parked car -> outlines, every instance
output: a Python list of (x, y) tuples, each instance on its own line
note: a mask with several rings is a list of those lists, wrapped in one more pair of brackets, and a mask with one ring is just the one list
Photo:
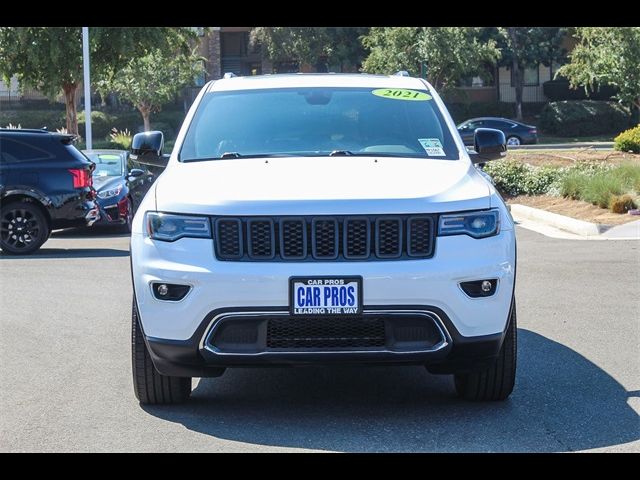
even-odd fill
[[(425, 80), (406, 76), (294, 74), (221, 79), (204, 86), (187, 115), (166, 168), (142, 202), (134, 218), (131, 237), (133, 386), (136, 397), (144, 404), (178, 403), (189, 398), (193, 377), (217, 377), (228, 367), (337, 363), (422, 364), (433, 373), (454, 374), (458, 394), (468, 400), (505, 400), (513, 390), (516, 366), (516, 311), (514, 293), (516, 254), (515, 226), (501, 197), (474, 165), (505, 156), (505, 136), (500, 130), (480, 128), (475, 130), (476, 152), (467, 152), (438, 94)], [(156, 159), (162, 154), (162, 132), (139, 133), (132, 139), (132, 159)]]
[(538, 142), (537, 131), (537, 127), (521, 123), (510, 119), (495, 117), (484, 117), (467, 120), (456, 127), (462, 138), (465, 145), (473, 146), (474, 138), (474, 133), (477, 128), (491, 128), (500, 130), (505, 134), (507, 145), (512, 146), (531, 144), (535, 144)]
[(95, 225), (120, 226), (125, 232), (131, 232), (131, 224), (135, 210), (153, 182), (155, 177), (146, 165), (129, 160), (129, 152), (122, 150), (84, 150), (83, 152), (97, 166), (93, 172), (93, 185), (97, 192), (96, 201), (100, 210), (100, 219)]
[(0, 247), (4, 253), (25, 255), (36, 252), (49, 237), (52, 230), (61, 228), (92, 225), (99, 217), (91, 175), (94, 166), (73, 144), (74, 136), (49, 132), (45, 130), (17, 129), (0, 129)]

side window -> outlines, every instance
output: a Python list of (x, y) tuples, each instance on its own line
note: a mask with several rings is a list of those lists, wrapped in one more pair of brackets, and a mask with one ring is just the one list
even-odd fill
[(4, 138), (0, 138), (0, 158), (3, 164), (27, 162), (41, 160), (46, 160), (54, 157), (54, 155), (47, 151), (21, 141)]
[(486, 127), (486, 123), (487, 122), (479, 120), (481, 121), (476, 121), (470, 122), (468, 123), (467, 128), (472, 131), (478, 128), (482, 127)]
[(505, 129), (511, 127), (511, 124), (505, 123), (507, 122), (498, 121), (492, 120), (494, 121), (487, 121), (485, 126), (489, 128), (500, 129)]

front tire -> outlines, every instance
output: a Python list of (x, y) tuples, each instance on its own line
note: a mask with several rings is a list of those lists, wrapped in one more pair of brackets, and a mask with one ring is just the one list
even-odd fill
[(176, 404), (183, 403), (190, 397), (192, 381), (191, 377), (180, 377), (166, 376), (159, 373), (155, 368), (147, 348), (139, 322), (139, 316), (134, 295), (132, 310), (132, 366), (134, 393), (141, 404), (153, 405), (158, 404)]
[(28, 255), (33, 253), (38, 250), (49, 237), (51, 231), (46, 218), (39, 207), (30, 202), (19, 201), (17, 202), (12, 202), (2, 206), (0, 213), (0, 248), (8, 254), (15, 255)]
[(507, 147), (508, 146), (518, 146), (522, 143), (520, 138), (516, 136), (509, 136), (506, 140)]
[(495, 364), (487, 370), (463, 374), (455, 374), (454, 378), (456, 391), (460, 397), (472, 401), (502, 401), (508, 398), (514, 388), (516, 371), (517, 337), (516, 306), (514, 300), (511, 310), (508, 328), (502, 346)]

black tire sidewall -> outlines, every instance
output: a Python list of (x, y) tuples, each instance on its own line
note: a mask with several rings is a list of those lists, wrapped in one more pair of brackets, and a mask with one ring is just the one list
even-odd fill
[(12, 255), (28, 255), (33, 253), (39, 249), (49, 238), (51, 231), (46, 218), (40, 209), (31, 202), (12, 202), (2, 206), (0, 210), (0, 218), (4, 218), (5, 214), (11, 211), (21, 209), (27, 211), (33, 215), (39, 227), (39, 238), (28, 247), (21, 249), (16, 249), (8, 245), (0, 238), (0, 247), (4, 253)]

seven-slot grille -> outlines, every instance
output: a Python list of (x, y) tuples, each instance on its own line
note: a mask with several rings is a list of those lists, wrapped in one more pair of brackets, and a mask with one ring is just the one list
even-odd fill
[(399, 259), (428, 258), (433, 255), (435, 238), (435, 217), (427, 215), (387, 215), (383, 216), (327, 216), (305, 217), (218, 217), (213, 219), (216, 253), (217, 259), (229, 261), (345, 261), (375, 259)]

